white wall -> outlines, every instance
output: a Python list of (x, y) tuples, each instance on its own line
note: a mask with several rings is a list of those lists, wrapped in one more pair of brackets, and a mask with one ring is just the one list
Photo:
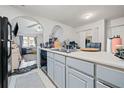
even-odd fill
[(8, 5), (4, 6), (6, 5), (2, 6), (0, 6), (0, 16), (4, 16), (9, 18), (9, 22), (10, 21), (14, 18), (18, 16), (20, 16), (27, 15), (22, 12), (11, 6), (6, 6)]
[[(18, 16), (26, 16), (26, 14), (24, 14), (24, 13), (20, 11), (15, 8), (14, 8), (11, 6), (0, 6), (0, 16), (3, 16), (8, 17), (9, 21), (11, 22), (13, 18), (17, 17)], [(18, 38), (17, 37), (15, 40), (18, 44), (19, 42)]]
[(76, 31), (80, 37), (80, 41), (79, 39), (80, 43), (80, 46), (84, 48), (85, 46), (85, 39), (86, 35), (91, 35), (93, 38), (93, 42), (101, 42), (102, 44), (101, 50), (104, 51), (105, 49), (105, 36), (106, 38), (105, 33), (105, 21), (103, 20), (101, 20), (87, 25), (81, 26), (76, 28)]
[[(63, 38), (66, 39), (74, 40), (78, 41), (76, 37), (77, 37), (73, 28), (64, 24), (62, 24), (62, 23), (51, 20), (41, 17), (37, 17), (30, 14), (28, 14), (22, 11), (20, 11), (14, 7), (10, 6), (0, 6), (0, 16), (4, 16), (8, 17), (10, 21), (14, 18), (18, 16), (29, 16), (35, 18), (37, 20), (43, 25), (44, 29), (44, 42), (48, 41), (49, 37), (49, 35), (50, 35), (52, 30), (55, 25), (59, 25), (63, 28), (64, 34)], [(42, 42), (42, 35), (38, 35), (38, 44)], [(35, 33), (30, 33), (33, 34)]]
[(110, 38), (114, 36), (115, 35), (120, 35), (122, 39), (123, 42), (122, 42), (124, 46), (124, 17), (120, 17), (122, 18), (119, 18), (108, 21), (108, 32), (107, 30), (108, 34), (108, 38)]
[[(78, 38), (79, 44), (81, 47), (85, 47), (85, 38), (86, 34), (92, 35), (95, 36), (93, 41), (97, 40), (99, 43), (99, 41), (102, 42), (102, 49), (103, 51), (106, 50), (107, 42), (107, 38), (110, 38), (114, 36), (115, 35), (119, 35), (121, 36), (123, 45), (124, 45), (124, 17), (120, 17), (122, 18), (119, 18), (111, 20), (102, 20), (86, 25), (75, 28), (76, 32), (78, 33), (78, 37), (81, 37), (79, 38)], [(94, 30), (97, 28), (98, 28), (98, 30)], [(96, 32), (93, 32), (94, 31)]]
[(65, 39), (75, 40), (75, 35), (74, 37), (75, 34), (74, 29), (71, 27), (58, 22), (57, 22), (43, 18), (37, 18), (42, 25), (43, 25), (44, 29), (44, 42), (48, 41), (49, 40), (49, 36), (51, 33), (51, 32), (53, 29), (55, 25), (60, 25), (63, 29), (63, 33), (64, 31), (63, 35), (63, 39), (67, 40)]

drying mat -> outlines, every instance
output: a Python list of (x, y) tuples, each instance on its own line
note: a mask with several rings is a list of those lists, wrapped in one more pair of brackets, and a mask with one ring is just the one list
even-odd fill
[(98, 52), (100, 50), (96, 48), (80, 48), (81, 51), (92, 52)]

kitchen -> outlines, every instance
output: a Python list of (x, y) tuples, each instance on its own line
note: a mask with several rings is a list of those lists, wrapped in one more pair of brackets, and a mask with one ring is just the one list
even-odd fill
[[(68, 53), (67, 51), (65, 52), (64, 53), (62, 49), (58, 49), (58, 50), (53, 48), (51, 49), (47, 48), (43, 48), (39, 47), (38, 49), (47, 51), (47, 73), (50, 78), (60, 87), (65, 87), (70, 88), (77, 87), (77, 88), (81, 87), (88, 88), (86, 87), (93, 88), (93, 87), (100, 88), (121, 87), (122, 82), (123, 84), (123, 79), (121, 80), (123, 73), (123, 60), (116, 57), (112, 53), (112, 49), (111, 52), (107, 49), (108, 51), (105, 52), (105, 51), (101, 49), (101, 52), (94, 52), (90, 50), (87, 50), (91, 52), (84, 52), (87, 51), (83, 49), (83, 51), (78, 50), (74, 52)], [(100, 29), (100, 31), (104, 31), (104, 22), (103, 20), (93, 24), (98, 24), (94, 26), (88, 26), (91, 27), (95, 27), (98, 25), (99, 29), (100, 28), (99, 24), (103, 26), (100, 27), (103, 28), (103, 30)], [(122, 18), (121, 19), (113, 20), (119, 23)], [(105, 32), (101, 32), (99, 33), (103, 33)], [(115, 25), (119, 26), (116, 24), (115, 24)], [(120, 85), (119, 83), (120, 80)], [(85, 27), (84, 28), (85, 30)], [(96, 35), (95, 36), (96, 38)], [(71, 49), (70, 50), (71, 52)]]
[[(36, 50), (36, 62), (39, 75), (42, 73), (41, 77), (45, 87), (73, 88), (123, 88), (124, 86), (124, 80), (123, 82), (124, 76), (124, 39), (123, 34), (124, 36), (124, 14), (123, 12), (124, 6), (110, 6), (112, 5), (106, 6), (94, 6), (90, 5), (84, 6), (83, 5), (79, 6), (73, 5), (75, 6), (58, 6), (60, 5), (54, 6), (41, 6), (43, 5), (35, 6), (27, 6), (29, 5), (19, 6), (16, 5), (12, 6), (0, 6), (1, 16), (7, 16), (12, 24), (13, 27), (18, 22), (19, 30), (16, 37), (13, 37), (18, 46), (20, 45), (19, 36), (25, 36), (32, 37), (36, 38), (37, 43), (35, 49), (33, 46), (33, 51)], [(26, 26), (29, 28), (35, 26), (37, 26), (32, 29), (25, 28)], [(12, 10), (10, 14), (8, 10)], [(8, 11), (8, 12), (1, 11), (3, 10)], [(28, 71), (25, 73), (31, 73)], [(44, 74), (44, 78), (42, 78), (43, 76)], [(10, 84), (11, 86), (14, 84)]]

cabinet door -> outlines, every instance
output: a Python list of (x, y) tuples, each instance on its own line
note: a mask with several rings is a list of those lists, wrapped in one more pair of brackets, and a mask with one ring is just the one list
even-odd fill
[(117, 70), (112, 68), (105, 67), (100, 65), (97, 65), (97, 78), (110, 83), (111, 84), (115, 87), (122, 87), (123, 89), (124, 85), (124, 72), (122, 71)]
[(54, 64), (54, 81), (57, 86), (60, 87), (64, 88), (65, 86), (65, 65), (59, 62), (55, 61)]
[(66, 87), (71, 88), (93, 88), (93, 84), (94, 86), (93, 82), (93, 78), (90, 77), (86, 75), (75, 70), (68, 67), (67, 66), (66, 72), (67, 70), (66, 75)]
[(53, 68), (54, 64), (53, 66), (54, 62), (53, 59), (49, 58), (47, 58), (47, 72), (49, 77), (53, 80)]

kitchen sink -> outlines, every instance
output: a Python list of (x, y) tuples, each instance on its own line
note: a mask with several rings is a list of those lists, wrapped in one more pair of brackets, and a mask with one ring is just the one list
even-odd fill
[(50, 50), (61, 52), (67, 52), (65, 53), (76, 52), (78, 50), (75, 49), (68, 49), (70, 50), (64, 49), (59, 49), (53, 48)]

